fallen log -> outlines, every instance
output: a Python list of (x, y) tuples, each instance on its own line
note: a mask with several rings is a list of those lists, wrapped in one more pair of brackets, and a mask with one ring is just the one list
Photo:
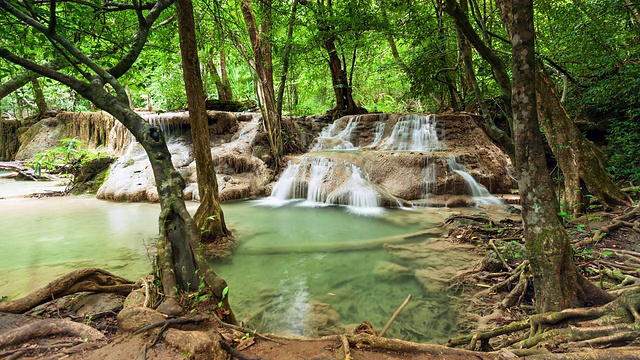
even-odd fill
[(10, 346), (16, 345), (35, 338), (46, 337), (54, 335), (64, 335), (82, 338), (88, 341), (106, 340), (105, 336), (99, 331), (91, 327), (84, 324), (62, 319), (45, 319), (25, 325), (21, 327), (6, 331), (0, 334), (0, 349)]
[(23, 313), (45, 302), (71, 294), (79, 292), (108, 292), (117, 293), (125, 295), (132, 291), (134, 284), (132, 281), (126, 279), (112, 274), (105, 270), (94, 268), (83, 268), (64, 275), (41, 288), (34, 291), (22, 298), (6, 302), (0, 302), (0, 312), (17, 313)]

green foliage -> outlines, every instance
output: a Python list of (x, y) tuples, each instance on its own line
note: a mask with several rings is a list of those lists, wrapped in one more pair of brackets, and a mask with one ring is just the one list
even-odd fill
[(218, 304), (218, 308), (222, 308), (224, 306), (223, 301), (224, 299), (227, 295), (229, 291), (229, 286), (227, 286), (223, 289), (222, 294), (222, 300), (221, 298)]
[[(611, 121), (610, 131), (607, 138), (609, 142), (609, 166), (608, 170), (612, 172), (617, 180), (625, 179), (633, 182), (637, 184), (640, 183), (640, 145), (640, 112), (640, 108), (636, 108), (628, 110), (630, 118), (616, 118)], [(640, 106), (640, 101), (637, 105)]]
[(42, 170), (49, 171), (58, 171), (61, 169), (66, 172), (69, 168), (69, 167), (94, 158), (97, 154), (85, 149), (79, 149), (83, 142), (76, 138), (66, 138), (58, 141), (62, 144), (61, 145), (41, 153), (36, 154), (35, 159), (28, 162), (27, 165), (33, 167), (36, 174), (41, 176)]

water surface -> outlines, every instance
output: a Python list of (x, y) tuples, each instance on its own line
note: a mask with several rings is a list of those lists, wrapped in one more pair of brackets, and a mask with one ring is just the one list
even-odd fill
[[(410, 233), (435, 226), (444, 216), (434, 209), (431, 213), (389, 209), (381, 218), (356, 216), (339, 207), (312, 208), (289, 206), (274, 208), (259, 206), (246, 202), (223, 203), (226, 220), (240, 244), (232, 259), (221, 264), (214, 264), (214, 270), (229, 282), (231, 304), (239, 319), (252, 319), (252, 324), (261, 330), (289, 334), (310, 334), (306, 329), (312, 304), (324, 303), (338, 314), (342, 325), (355, 324), (368, 320), (379, 331), (408, 294), (415, 297), (390, 330), (389, 335), (422, 342), (442, 341), (455, 332), (455, 315), (451, 309), (448, 294), (424, 289), (412, 275), (388, 281), (375, 276), (373, 270), (380, 261), (389, 261), (416, 269), (414, 265), (393, 258), (381, 247), (357, 250), (361, 243), (364, 248), (369, 240)], [(143, 277), (151, 271), (150, 253), (158, 231), (159, 205), (143, 203), (115, 203), (79, 197), (37, 199), (15, 198), (0, 200), (0, 296), (22, 296), (72, 270), (83, 267), (99, 267), (133, 280)], [(343, 244), (349, 244), (349, 251), (338, 251)], [(198, 204), (190, 203), (190, 210), (194, 211)], [(448, 255), (434, 252), (434, 258)], [(320, 244), (323, 251), (316, 250)]]

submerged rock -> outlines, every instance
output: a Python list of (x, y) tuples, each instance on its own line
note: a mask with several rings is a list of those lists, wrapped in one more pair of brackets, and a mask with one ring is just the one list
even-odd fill
[(389, 281), (390, 280), (396, 280), (405, 277), (409, 277), (413, 275), (413, 270), (395, 263), (386, 261), (380, 261), (375, 264), (373, 269), (373, 273), (376, 278)]
[(310, 301), (305, 318), (304, 331), (305, 336), (317, 337), (344, 333), (345, 331), (344, 327), (342, 326), (340, 316), (329, 304), (316, 301)]

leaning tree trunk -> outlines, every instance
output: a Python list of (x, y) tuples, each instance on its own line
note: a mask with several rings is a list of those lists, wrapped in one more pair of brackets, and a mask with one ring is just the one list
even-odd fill
[(261, 98), (263, 119), (268, 135), (271, 152), (275, 166), (279, 167), (281, 158), (284, 152), (284, 148), (281, 125), (281, 117), (277, 110), (276, 99), (273, 80), (272, 57), (272, 53), (269, 39), (264, 36), (271, 32), (270, 13), (271, 1), (261, 3), (266, 14), (261, 25), (261, 30), (258, 29), (252, 6), (250, 0), (242, 0), (241, 8), (251, 42), (255, 60), (255, 68), (258, 78), (259, 94)]
[(187, 98), (193, 146), (196, 165), (198, 189), (201, 202), (194, 216), (194, 220), (201, 232), (201, 242), (206, 243), (223, 240), (229, 240), (230, 233), (225, 224), (223, 211), (220, 206), (218, 184), (213, 161), (211, 154), (210, 139), (207, 114), (198, 57), (193, 12), (193, 5), (191, 0), (179, 0), (177, 9), (180, 44), (182, 59), (183, 74)]
[(628, 199), (615, 183), (606, 171), (605, 161), (593, 143), (587, 140), (572, 120), (561, 103), (549, 74), (545, 72), (543, 68), (538, 67), (536, 79), (536, 90), (538, 98), (538, 113), (540, 117), (540, 124), (544, 130), (547, 142), (556, 156), (564, 177), (564, 189), (565, 211), (569, 214), (576, 215), (585, 212), (585, 203), (583, 194), (582, 183), (587, 188), (585, 189), (607, 208), (627, 204)]
[(539, 312), (557, 311), (566, 308), (580, 306), (587, 300), (600, 305), (611, 300), (612, 296), (600, 289), (579, 274), (573, 260), (573, 255), (567, 233), (557, 217), (556, 203), (551, 182), (547, 170), (542, 141), (537, 119), (535, 81), (533, 6), (533, 0), (512, 0), (512, 11), (511, 36), (513, 60), (513, 96), (512, 100), (516, 149), (516, 165), (519, 171), (519, 188), (527, 249), (534, 276), (534, 282), (536, 306)]
[(506, 66), (493, 50), (480, 38), (471, 24), (467, 15), (456, 0), (446, 0), (446, 5), (444, 9), (454, 20), (457, 29), (476, 50), (481, 57), (490, 64), (493, 72), (493, 76), (500, 90), (500, 95), (505, 107), (505, 113), (509, 121), (509, 126), (512, 136), (499, 129), (492, 121), (487, 122), (485, 127), (490, 137), (501, 145), (505, 149), (512, 159), (514, 159), (514, 145), (512, 140), (513, 132), (511, 98), (511, 81), (507, 72)]
[[(565, 204), (566, 212), (570, 214), (582, 213), (584, 204), (582, 190), (582, 184), (586, 185), (586, 190), (592, 194), (607, 208), (619, 205), (624, 205), (628, 199), (615, 184), (606, 171), (606, 165), (601, 155), (594, 145), (586, 139), (569, 116), (556, 93), (555, 88), (548, 74), (541, 68), (537, 66), (536, 87), (536, 93), (538, 98), (537, 109), (540, 119), (540, 125), (544, 130), (547, 141), (552, 151), (558, 160), (558, 164), (564, 175)], [(511, 4), (511, 0), (496, 0), (501, 16), (511, 37)]]

